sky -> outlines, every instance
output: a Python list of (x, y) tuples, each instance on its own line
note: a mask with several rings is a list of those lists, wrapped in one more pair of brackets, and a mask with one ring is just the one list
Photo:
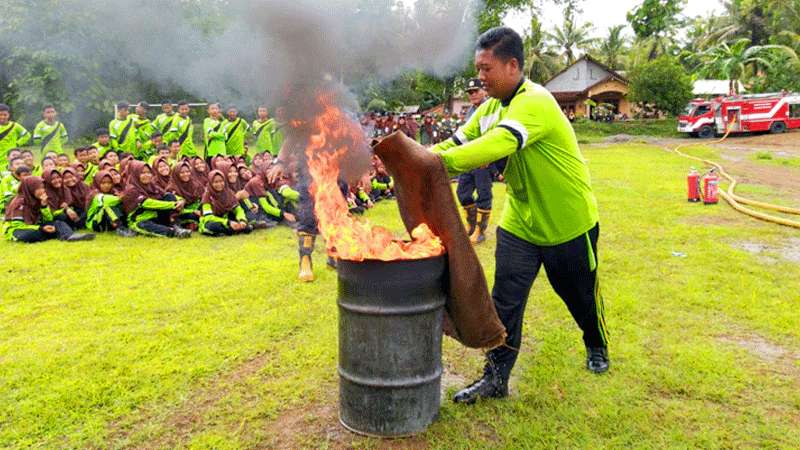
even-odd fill
[[(621, 24), (627, 24), (626, 14), (640, 4), (643, 0), (586, 0), (581, 4), (584, 11), (579, 17), (580, 22), (591, 22), (594, 26), (592, 37), (601, 37), (606, 35), (609, 27)], [(704, 16), (715, 11), (720, 13), (723, 9), (719, 0), (688, 0), (684, 13), (687, 17)], [(563, 21), (563, 7), (547, 2), (540, 17), (544, 29), (549, 30)], [(513, 14), (506, 18), (505, 24), (513, 28), (518, 32), (522, 32), (529, 27), (529, 12), (519, 14)], [(629, 37), (634, 34), (628, 26), (626, 33)]]

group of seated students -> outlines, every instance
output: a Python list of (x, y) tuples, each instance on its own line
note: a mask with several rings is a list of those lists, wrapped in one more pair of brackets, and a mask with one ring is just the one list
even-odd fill
[[(78, 148), (74, 152), (76, 160), (72, 162), (66, 154), (46, 153), (37, 166), (31, 151), (14, 148), (7, 152), (9, 173), (3, 177), (0, 211), (4, 211), (3, 233), (7, 240), (30, 243), (54, 239), (69, 241), (92, 240), (97, 232), (114, 232), (124, 238), (139, 235), (165, 237), (189, 238), (194, 230), (209, 236), (229, 236), (285, 224), (294, 228), (300, 195), (293, 187), (294, 179), (283, 177), (270, 183), (267, 173), (274, 160), (269, 152), (255, 153), (249, 165), (245, 156), (217, 156), (207, 161), (199, 157), (179, 157), (178, 149), (160, 145), (157, 153), (145, 161), (135, 159), (131, 154), (108, 149), (101, 155), (95, 146)], [(392, 197), (393, 182), (376, 157), (368, 186), (339, 183), (352, 213), (361, 213), (379, 200)]]

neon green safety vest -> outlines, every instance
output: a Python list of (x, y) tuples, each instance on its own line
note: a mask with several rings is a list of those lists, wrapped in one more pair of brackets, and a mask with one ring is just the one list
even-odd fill
[(431, 149), (440, 154), (447, 169), (453, 174), (465, 172), (508, 157), (504, 175), (507, 186), (507, 194), (500, 224), (503, 229), (518, 237), (536, 245), (549, 246), (556, 245), (575, 239), (590, 230), (598, 221), (597, 203), (591, 188), (589, 171), (580, 151), (574, 131), (553, 97), (544, 87), (523, 78), (512, 98), (503, 100), (489, 99), (480, 106), (465, 125), (457, 130), (451, 137)]

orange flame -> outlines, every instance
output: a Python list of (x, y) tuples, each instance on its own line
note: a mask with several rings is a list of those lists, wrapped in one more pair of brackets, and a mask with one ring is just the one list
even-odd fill
[(315, 201), (314, 211), (318, 221), (320, 232), (325, 240), (328, 254), (341, 259), (359, 261), (367, 259), (384, 261), (427, 258), (444, 254), (444, 248), (440, 240), (424, 222), (411, 231), (411, 241), (397, 240), (389, 230), (379, 226), (372, 226), (367, 219), (358, 220), (349, 213), (347, 203), (339, 188), (340, 161), (352, 146), (366, 146), (366, 139), (359, 125), (352, 120), (340, 109), (334, 105), (333, 98), (331, 94), (320, 94), (317, 99), (323, 111), (312, 121), (312, 131), (306, 151), (309, 173), (311, 177), (310, 192)]

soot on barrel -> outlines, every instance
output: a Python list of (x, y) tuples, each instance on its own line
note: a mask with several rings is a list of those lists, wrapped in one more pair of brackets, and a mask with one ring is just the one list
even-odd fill
[(338, 261), (340, 421), (348, 429), (362, 434), (385, 437), (405, 436), (424, 431), (437, 417), (440, 406), (442, 319), (445, 297), (443, 281), (446, 265), (445, 255), (430, 258), (414, 260), (380, 261), (368, 260), (359, 262), (343, 260)]

